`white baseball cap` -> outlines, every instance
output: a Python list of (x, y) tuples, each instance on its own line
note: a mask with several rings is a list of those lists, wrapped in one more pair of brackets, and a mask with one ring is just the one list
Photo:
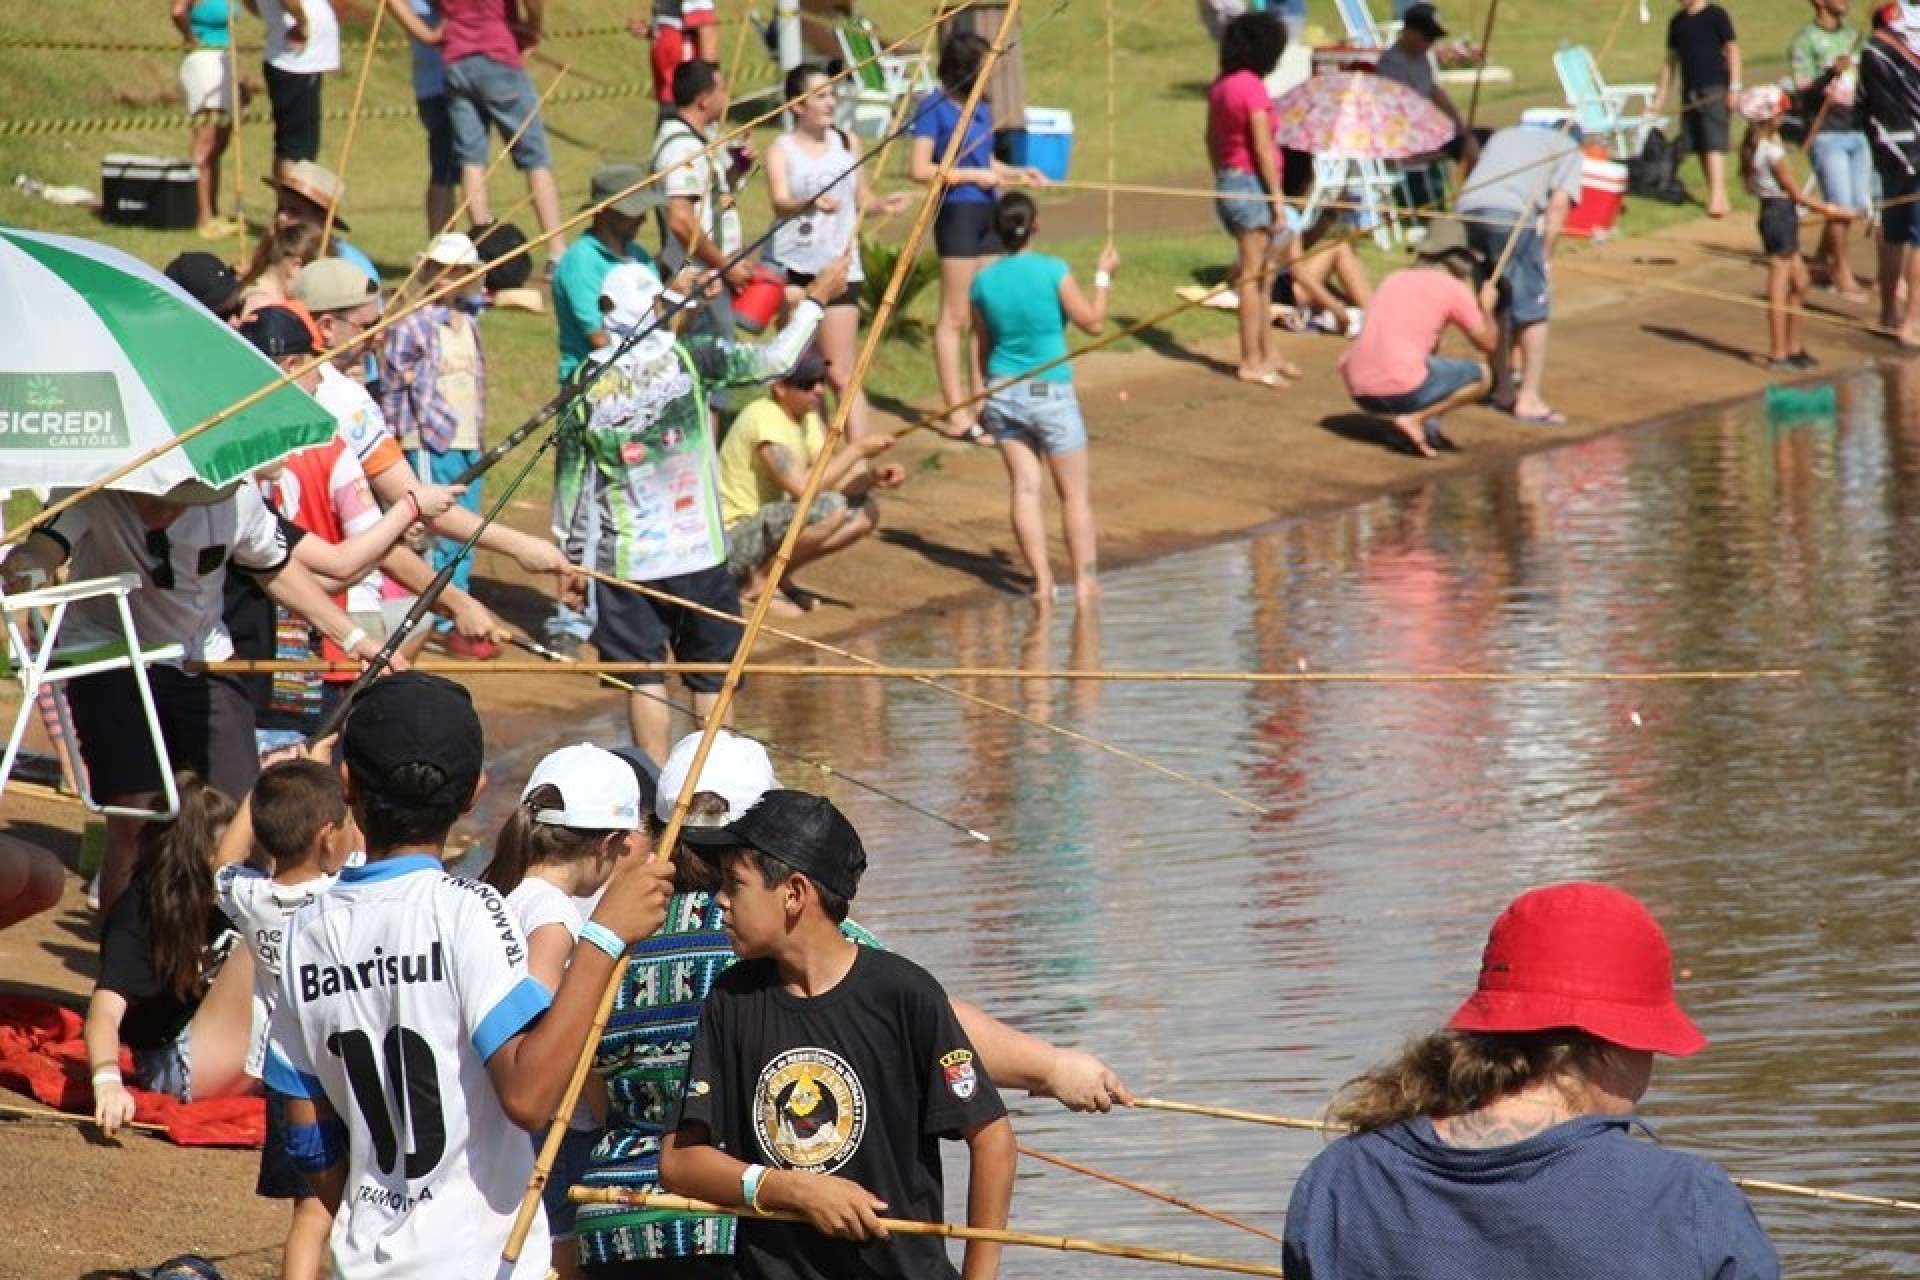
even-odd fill
[(474, 242), (466, 235), (455, 231), (435, 236), (421, 256), (425, 261), (444, 266), (474, 266), (479, 264), (480, 257)]
[(604, 325), (608, 333), (618, 335), (628, 333), (653, 319), (655, 306), (665, 291), (659, 275), (649, 266), (639, 263), (623, 263), (612, 268), (602, 280), (600, 291)]
[(688, 776), (702, 736), (698, 731), (686, 736), (674, 746), (661, 772), (655, 799), (655, 811), (661, 822), (669, 821), (684, 789), (692, 793), (707, 791), (723, 796), (728, 805), (725, 822), (737, 821), (763, 794), (779, 785), (764, 747), (760, 743), (723, 729), (718, 732), (696, 785), (688, 787)]
[(565, 808), (535, 810), (532, 816), (536, 822), (588, 831), (632, 831), (640, 826), (639, 786), (631, 767), (616, 754), (582, 742), (551, 753), (536, 767), (520, 797), (523, 804), (538, 787), (551, 784), (560, 791)]

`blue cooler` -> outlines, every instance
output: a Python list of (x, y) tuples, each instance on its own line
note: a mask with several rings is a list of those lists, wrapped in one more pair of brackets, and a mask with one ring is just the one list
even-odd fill
[(1026, 127), (1024, 134), (1015, 138), (1013, 163), (1037, 168), (1051, 181), (1059, 182), (1067, 180), (1071, 157), (1074, 130), (1071, 112), (1064, 109), (1029, 107), (1026, 113)]

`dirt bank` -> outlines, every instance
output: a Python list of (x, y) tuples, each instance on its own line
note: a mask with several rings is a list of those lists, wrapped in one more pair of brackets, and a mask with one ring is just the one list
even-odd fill
[[(1463, 413), (1448, 429), (1464, 451), (1432, 462), (1400, 455), (1342, 396), (1332, 367), (1341, 345), (1329, 338), (1288, 339), (1283, 347), (1309, 374), (1297, 389), (1283, 393), (1243, 387), (1231, 379), (1232, 319), (1222, 314), (1217, 337), (1199, 349), (1086, 359), (1077, 374), (1091, 432), (1103, 562), (1108, 568), (1236, 534), (1279, 519), (1422, 483), (1447, 470), (1476, 467), (1704, 404), (1758, 393), (1770, 380), (1755, 358), (1764, 351), (1765, 317), (1757, 308), (1678, 291), (1702, 287), (1757, 301), (1763, 278), (1748, 221), (1680, 225), (1655, 238), (1573, 248), (1558, 266), (1548, 395), (1573, 421), (1566, 429), (1526, 426), (1486, 409)], [(9, 1122), (0, 1126), (0, 1199), (7, 1228), (0, 1278), (106, 1274), (191, 1249), (219, 1258), (227, 1275), (244, 1279), (276, 1275), (283, 1211), (251, 1196), (254, 1153), (185, 1151), (142, 1136), (108, 1143), (86, 1128)], [(914, 479), (884, 503), (884, 531), (875, 543), (806, 573), (807, 585), (834, 600), (792, 627), (817, 637), (846, 633), (911, 610), (956, 608), (982, 593), (1023, 586), (1005, 517), (1003, 471), (992, 452), (939, 443), (923, 433), (899, 446)], [(93, 975), (96, 938), (75, 880), (61, 909), (0, 935), (0, 986), (82, 1000)], [(475, 678), (472, 687), (490, 715), (538, 705), (550, 713), (607, 698), (590, 684), (531, 677)], [(6, 828), (75, 860), (80, 813), (75, 805), (8, 794)], [(480, 557), (480, 593), (519, 625), (535, 624), (542, 611), (536, 593), (498, 557)], [(1815, 324), (1807, 344), (1829, 369), (1893, 354), (1891, 346), (1867, 334)], [(1814, 306), (1860, 321), (1869, 314), (1820, 294)], [(516, 522), (538, 528), (545, 513), (526, 507)], [(1625, 286), (1582, 267), (1650, 283)]]

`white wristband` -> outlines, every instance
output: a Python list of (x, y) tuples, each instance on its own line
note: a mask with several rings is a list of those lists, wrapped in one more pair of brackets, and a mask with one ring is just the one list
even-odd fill
[(1110, 272), (1102, 270), (1097, 270), (1092, 278), (1095, 288), (1110, 288), (1113, 282), (1113, 278)]
[(355, 627), (348, 635), (339, 641), (339, 649), (350, 653), (355, 647), (368, 638), (368, 634), (363, 628)]
[(117, 1066), (101, 1068), (92, 1072), (91, 1083), (96, 1086), (106, 1082), (122, 1083), (122, 1074)]

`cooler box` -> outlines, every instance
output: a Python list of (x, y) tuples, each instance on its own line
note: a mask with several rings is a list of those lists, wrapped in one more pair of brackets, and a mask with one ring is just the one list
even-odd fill
[(187, 229), (197, 225), (197, 167), (188, 160), (112, 153), (103, 159), (101, 170), (102, 199), (100, 216), (112, 223), (144, 226), (157, 229)]
[(1013, 163), (1038, 168), (1050, 181), (1061, 182), (1067, 179), (1070, 165), (1074, 128), (1070, 110), (1029, 106), (1026, 113), (1026, 126), (1024, 134), (1015, 136)]
[(1610, 235), (1622, 209), (1629, 179), (1629, 171), (1626, 165), (1588, 155), (1584, 158), (1581, 200), (1569, 212), (1563, 229), (1569, 234), (1600, 240)]

